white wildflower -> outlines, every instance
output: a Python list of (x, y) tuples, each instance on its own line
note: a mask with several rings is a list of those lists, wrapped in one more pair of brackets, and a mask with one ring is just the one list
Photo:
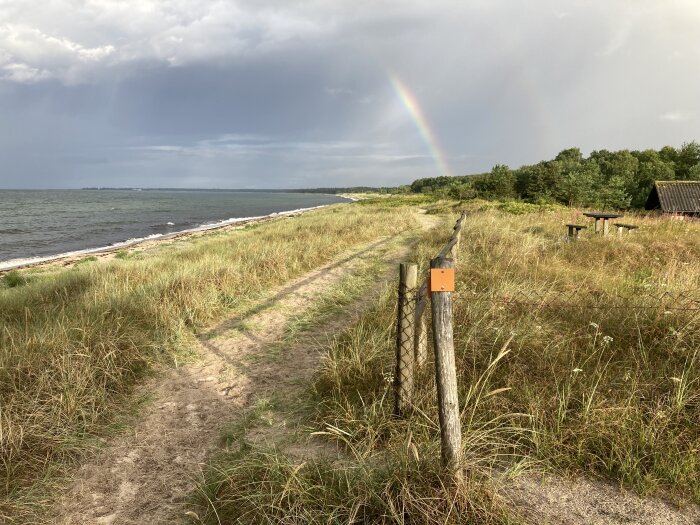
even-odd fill
[(590, 326), (597, 330), (598, 328), (599, 330), (599, 326), (598, 324), (594, 322), (590, 322), (589, 325)]
[(612, 342), (613, 340), (614, 339), (610, 336), (607, 336), (607, 335), (603, 337), (603, 342), (604, 344), (608, 344)]
[(575, 368), (571, 371), (576, 374), (584, 371), (580, 368)]

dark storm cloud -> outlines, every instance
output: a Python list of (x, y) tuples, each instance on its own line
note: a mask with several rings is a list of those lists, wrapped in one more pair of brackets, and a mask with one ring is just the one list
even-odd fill
[(95, 185), (233, 187), (294, 187), (363, 184), (396, 184), (436, 174), (438, 168), (411, 117), (390, 85), (389, 74), (398, 75), (418, 99), (454, 173), (480, 172), (501, 161), (515, 166), (555, 155), (560, 149), (576, 145), (584, 149), (657, 147), (700, 138), (700, 98), (696, 94), (700, 48), (695, 30), (700, 19), (700, 10), (694, 2), (585, 2), (579, 1), (497, 2), (418, 1), (340, 2), (289, 2), (123, 1), (92, 0), (78, 4), (57, 0), (38, 4), (25, 0), (12, 0), (0, 6), (0, 155), (3, 160), (0, 187), (65, 187)]

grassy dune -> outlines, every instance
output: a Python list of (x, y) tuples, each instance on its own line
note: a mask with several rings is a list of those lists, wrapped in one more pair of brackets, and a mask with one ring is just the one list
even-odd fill
[(80, 456), (93, 442), (96, 435), (104, 434), (115, 415), (133, 405), (129, 394), (135, 384), (159, 364), (174, 364), (188, 357), (191, 341), (197, 330), (230, 313), (240, 313), (264, 297), (264, 292), (336, 257), (351, 247), (416, 226), (408, 210), (375, 206), (333, 206), (297, 217), (249, 227), (235, 233), (215, 233), (186, 242), (163, 245), (148, 253), (126, 252), (110, 262), (97, 262), (91, 258), (69, 270), (43, 270), (9, 274), (0, 283), (0, 521), (13, 518), (17, 521), (43, 498), (35, 482), (47, 479)]
[[(512, 214), (478, 203), (464, 225), (455, 298), (455, 335), (464, 447), (465, 484), (454, 486), (439, 473), (439, 432), (432, 362), (418, 376), (414, 417), (403, 421), (391, 418), (394, 359), (395, 291), (389, 288), (355, 324), (332, 340), (309, 395), (315, 408), (308, 418), (318, 435), (339, 445), (347, 458), (332, 465), (322, 461), (300, 461), (279, 451), (251, 448), (244, 440), (214, 462), (206, 477), (198, 500), (200, 516), (205, 523), (263, 522), (296, 523), (404, 523), (484, 523), (508, 523), (520, 521), (497, 494), (492, 474), (531, 468), (585, 473), (619, 482), (644, 494), (667, 494), (679, 500), (700, 502), (700, 372), (697, 365), (700, 342), (700, 312), (680, 308), (668, 298), (684, 291), (700, 297), (700, 224), (647, 217), (626, 217), (643, 228), (624, 239), (588, 235), (578, 243), (565, 243), (563, 223), (583, 220), (576, 211), (556, 208), (544, 212)], [(423, 268), (449, 234), (455, 215), (450, 215), (439, 234), (427, 234), (412, 256)], [(449, 214), (453, 206), (444, 204), (435, 210)]]

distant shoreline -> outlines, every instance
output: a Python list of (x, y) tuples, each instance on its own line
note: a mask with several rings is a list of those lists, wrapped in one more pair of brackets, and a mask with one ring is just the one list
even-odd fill
[[(13, 270), (24, 269), (37, 266), (48, 265), (55, 263), (71, 264), (87, 256), (108, 256), (118, 251), (146, 245), (154, 245), (160, 242), (200, 235), (211, 231), (229, 228), (233, 230), (254, 223), (261, 223), (281, 218), (294, 216), (333, 205), (332, 203), (322, 205), (279, 212), (274, 212), (266, 215), (250, 217), (234, 218), (218, 221), (179, 231), (161, 234), (155, 234), (114, 243), (106, 246), (94, 247), (71, 251), (52, 255), (0, 261), (0, 274)], [(350, 203), (359, 199), (346, 195), (335, 195), (347, 199)]]

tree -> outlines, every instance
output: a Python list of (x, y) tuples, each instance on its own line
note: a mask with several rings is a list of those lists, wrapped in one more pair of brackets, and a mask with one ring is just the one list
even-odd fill
[(449, 189), (449, 196), (459, 200), (463, 200), (475, 198), (476, 192), (472, 180), (464, 183), (458, 184), (453, 184)]
[(515, 176), (508, 166), (504, 165), (496, 165), (489, 173), (476, 180), (474, 186), (483, 197), (491, 199), (508, 198), (513, 198), (516, 196), (515, 191)]
[(541, 162), (528, 168), (529, 174), (528, 184), (523, 196), (529, 200), (535, 202), (541, 202), (545, 201), (552, 202), (556, 201), (557, 197), (560, 192), (560, 186), (562, 178), (562, 163), (558, 161)]
[(572, 166), (567, 171), (563, 173), (559, 189), (558, 197), (560, 201), (570, 206), (579, 205), (587, 205), (595, 203), (596, 199), (596, 188), (600, 186), (601, 176), (599, 166), (595, 161), (588, 160)]
[(636, 184), (629, 192), (631, 197), (631, 205), (634, 207), (644, 207), (655, 181), (662, 180), (674, 180), (675, 174), (672, 163), (663, 161), (659, 154), (652, 150), (648, 150), (644, 155), (639, 157), (641, 160), (637, 171)]
[(700, 163), (700, 144), (694, 141), (688, 143), (684, 143), (678, 152), (675, 170), (676, 170), (676, 178), (679, 180), (689, 180), (691, 169)]
[(688, 175), (688, 180), (700, 181), (700, 163), (694, 166), (689, 170)]
[(604, 209), (625, 209), (629, 207), (631, 202), (631, 197), (626, 190), (627, 181), (621, 176), (613, 175), (603, 185), (598, 193), (598, 197), (597, 201), (599, 206)]
[(583, 156), (579, 148), (570, 148), (561, 151), (555, 158), (556, 161), (567, 163), (573, 163), (577, 164), (583, 162)]

